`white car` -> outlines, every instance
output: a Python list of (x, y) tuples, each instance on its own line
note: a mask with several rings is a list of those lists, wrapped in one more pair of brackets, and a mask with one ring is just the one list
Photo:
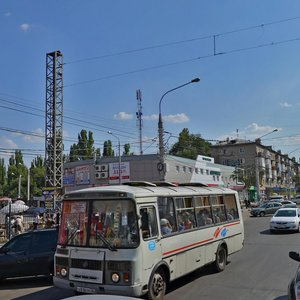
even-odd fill
[(291, 231), (299, 232), (300, 214), (300, 210), (297, 208), (279, 208), (273, 216), (270, 221), (270, 230), (271, 232), (293, 230)]

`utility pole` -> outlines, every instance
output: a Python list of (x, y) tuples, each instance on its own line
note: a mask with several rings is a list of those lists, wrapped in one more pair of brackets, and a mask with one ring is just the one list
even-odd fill
[(137, 124), (139, 132), (139, 137), (140, 151), (140, 155), (144, 154), (143, 153), (142, 146), (142, 107), (141, 103), (142, 99), (142, 94), (140, 90), (137, 90), (136, 93), (137, 102), (138, 106), (138, 111), (136, 112), (137, 120)]
[[(46, 115), (45, 138), (45, 160), (46, 170), (45, 187), (53, 187), (54, 190), (61, 189), (63, 185), (63, 55), (59, 50), (46, 54)], [(55, 193), (53, 196), (53, 205), (55, 209)]]

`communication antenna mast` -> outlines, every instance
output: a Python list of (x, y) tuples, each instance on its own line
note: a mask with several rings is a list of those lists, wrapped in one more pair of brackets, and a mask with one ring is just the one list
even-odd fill
[(140, 151), (140, 155), (144, 154), (143, 153), (142, 146), (142, 107), (141, 103), (142, 99), (142, 94), (140, 90), (137, 90), (136, 93), (137, 102), (138, 108), (136, 113), (137, 119), (137, 125), (139, 132), (139, 137)]
[[(46, 99), (45, 144), (45, 156), (46, 174), (45, 183), (47, 189), (53, 187), (53, 190), (61, 189), (63, 185), (63, 111), (63, 55), (59, 50), (46, 54)], [(55, 202), (55, 195), (54, 200)]]

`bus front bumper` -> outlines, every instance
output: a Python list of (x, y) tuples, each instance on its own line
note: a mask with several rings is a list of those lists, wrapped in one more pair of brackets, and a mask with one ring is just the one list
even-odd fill
[(66, 289), (72, 290), (76, 292), (90, 294), (105, 294), (110, 295), (108, 294), (118, 295), (138, 297), (146, 293), (142, 291), (142, 285), (140, 284), (128, 286), (108, 285), (101, 285), (91, 284), (83, 282), (71, 281), (60, 278), (54, 276), (53, 279), (54, 286), (61, 288)]

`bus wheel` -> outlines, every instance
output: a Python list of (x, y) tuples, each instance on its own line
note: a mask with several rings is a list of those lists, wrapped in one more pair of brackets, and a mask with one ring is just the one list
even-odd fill
[(219, 246), (216, 253), (216, 259), (213, 265), (216, 272), (220, 272), (224, 271), (227, 263), (227, 252), (224, 246)]
[(161, 270), (160, 270), (155, 271), (155, 272), (150, 280), (149, 284), (148, 299), (151, 300), (160, 300), (164, 299), (164, 297), (166, 290), (166, 281), (164, 272)]

